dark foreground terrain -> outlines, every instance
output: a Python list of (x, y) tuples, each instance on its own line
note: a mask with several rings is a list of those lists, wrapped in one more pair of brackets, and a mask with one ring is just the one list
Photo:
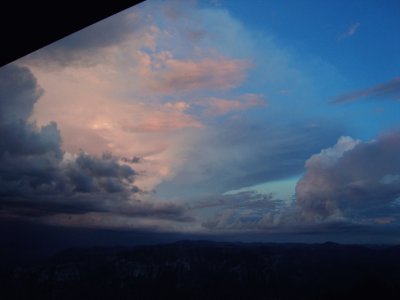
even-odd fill
[(28, 266), (13, 266), (3, 267), (0, 280), (0, 299), (6, 299), (248, 299), (400, 299), (400, 246), (362, 246), (340, 245), (332, 243), (318, 244), (259, 244), (217, 243), (200, 241), (194, 242), (185, 241), (166, 245), (148, 246), (140, 246), (132, 248), (102, 248), (74, 249), (63, 252), (49, 260)]

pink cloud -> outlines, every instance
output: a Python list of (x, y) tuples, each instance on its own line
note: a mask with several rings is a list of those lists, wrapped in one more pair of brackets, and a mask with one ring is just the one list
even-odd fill
[[(56, 68), (46, 68), (46, 55), (39, 61), (26, 60), (25, 64), (31, 68), (45, 92), (35, 106), (35, 112), (32, 119), (42, 125), (54, 120), (60, 129), (63, 141), (63, 149), (73, 153), (81, 149), (90, 153), (97, 154), (108, 151), (119, 157), (140, 157), (142, 163), (135, 165), (135, 170), (144, 175), (137, 178), (136, 185), (143, 190), (152, 190), (161, 182), (168, 180), (186, 163), (183, 158), (201, 134), (205, 134), (209, 129), (204, 127), (201, 118), (206, 115), (192, 115), (199, 107), (202, 112), (214, 106), (217, 112), (209, 116), (214, 116), (264, 105), (261, 96), (251, 94), (229, 99), (228, 93), (221, 99), (210, 100), (207, 106), (200, 107), (194, 100), (204, 95), (236, 88), (245, 80), (247, 71), (251, 66), (245, 55), (235, 56), (236, 50), (232, 52), (221, 50), (216, 43), (226, 36), (225, 32), (218, 33), (213, 37), (208, 30), (214, 19), (213, 15), (195, 10), (191, 5), (182, 7), (182, 5), (166, 5), (172, 9), (168, 12), (172, 21), (160, 27), (152, 20), (158, 16), (149, 11), (144, 10), (133, 13), (132, 17), (145, 20), (144, 26), (115, 43), (109, 43), (103, 47), (92, 49), (87, 54), (96, 62), (92, 64), (68, 63)], [(217, 25), (223, 24), (223, 29), (237, 23), (223, 13), (218, 19)], [(188, 24), (185, 20), (177, 21), (182, 16), (190, 16)], [(201, 22), (196, 25), (191, 21), (197, 16)]]
[(164, 105), (167, 108), (181, 112), (183, 112), (190, 108), (190, 104), (186, 102), (183, 101), (179, 101), (174, 103), (169, 102)]
[(120, 92), (126, 89), (125, 82), (121, 85), (117, 78), (109, 76), (109, 70), (100, 66), (95, 68), (68, 68), (54, 72), (32, 67), (34, 73), (45, 92), (36, 104), (32, 118), (40, 125), (46, 124), (53, 120), (57, 122), (62, 138), (62, 146), (64, 150), (74, 153), (83, 150), (92, 154), (100, 154), (107, 151), (121, 157), (130, 157), (137, 156), (143, 159), (141, 164), (135, 165), (135, 170), (145, 175), (138, 177), (137, 185), (144, 190), (150, 190), (164, 180), (171, 177), (181, 164), (177, 154), (180, 150), (182, 145), (193, 137), (193, 133), (188, 135), (188, 131), (197, 130), (202, 127), (201, 121), (185, 112), (189, 104), (183, 101), (167, 105), (160, 101), (150, 102), (144, 102), (134, 96), (127, 97)]
[(203, 126), (199, 121), (188, 115), (185, 115), (179, 112), (174, 112), (156, 111), (152, 114), (147, 116), (140, 124), (129, 127), (124, 127), (131, 131), (142, 132), (166, 132), (179, 129), (190, 127), (199, 128)]
[(250, 67), (250, 63), (246, 60), (221, 57), (207, 57), (195, 60), (189, 59), (176, 59), (168, 52), (162, 52), (156, 55), (152, 55), (141, 52), (139, 55), (139, 73), (142, 79), (147, 83), (147, 87), (153, 91), (164, 93), (190, 91), (202, 89), (213, 90), (219, 90), (230, 89), (238, 86), (245, 78), (245, 71)]

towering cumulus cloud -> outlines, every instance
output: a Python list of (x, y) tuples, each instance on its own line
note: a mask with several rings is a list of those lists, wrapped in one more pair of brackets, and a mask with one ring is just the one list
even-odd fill
[(148, 203), (142, 204), (135, 196), (141, 191), (133, 184), (137, 174), (128, 163), (123, 163), (112, 155), (106, 153), (101, 156), (93, 156), (82, 152), (75, 154), (64, 152), (61, 148), (61, 139), (57, 124), (53, 122), (41, 127), (29, 119), (32, 113), (34, 105), (42, 93), (29, 69), (16, 65), (8, 65), (0, 69), (0, 134), (2, 138), (0, 146), (0, 194), (1, 214), (8, 216), (49, 216), (59, 214), (81, 214), (97, 212), (117, 213), (122, 215), (143, 216), (151, 215), (163, 218), (174, 218), (183, 213), (181, 208), (170, 204), (158, 205)]
[(398, 200), (400, 199), (400, 159), (398, 154), (400, 150), (400, 132), (394, 132), (369, 142), (360, 142), (348, 137), (341, 137), (335, 146), (323, 150), (318, 154), (312, 156), (306, 163), (306, 173), (298, 183), (296, 189), (296, 195), (297, 205), (304, 217), (309, 221), (346, 219), (352, 221), (382, 223), (382, 220), (394, 221), (399, 212)]
[(56, 123), (51, 123), (38, 129), (35, 124), (28, 121), (34, 105), (42, 92), (36, 84), (35, 79), (28, 69), (13, 65), (8, 65), (0, 70), (0, 100), (1, 114), (0, 129), (2, 140), (0, 147), (0, 188), (2, 200), (13, 202), (16, 196), (24, 198), (34, 196), (35, 192), (47, 193), (57, 188), (53, 179), (59, 177), (59, 171), (58, 166), (64, 157), (60, 147), (61, 140)]

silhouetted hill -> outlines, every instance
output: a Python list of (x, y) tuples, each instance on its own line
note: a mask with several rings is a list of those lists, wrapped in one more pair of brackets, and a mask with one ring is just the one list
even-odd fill
[(400, 299), (400, 246), (377, 246), (343, 245), (329, 242), (322, 244), (302, 244), (222, 243), (203, 241), (180, 241), (172, 244), (130, 247), (71, 249), (60, 253), (46, 262), (28, 267), (20, 267), (3, 271), (1, 281), (1, 299), (246, 299)]

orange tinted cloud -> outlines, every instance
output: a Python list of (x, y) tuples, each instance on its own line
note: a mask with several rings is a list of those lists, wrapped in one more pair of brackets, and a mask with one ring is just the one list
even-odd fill
[(230, 89), (238, 86), (245, 78), (245, 72), (250, 67), (250, 63), (246, 60), (221, 57), (207, 57), (199, 59), (176, 59), (168, 52), (163, 52), (156, 55), (152, 55), (141, 52), (139, 54), (140, 76), (146, 81), (148, 88), (157, 92), (166, 93), (188, 91), (203, 89), (210, 90), (219, 90)]
[(183, 101), (167, 105), (159, 101), (150, 103), (141, 101), (140, 95), (127, 97), (118, 93), (122, 88), (118, 81), (102, 73), (100, 68), (69, 68), (54, 72), (49, 72), (36, 68), (32, 68), (39, 83), (46, 91), (36, 104), (33, 119), (40, 125), (46, 124), (53, 120), (57, 122), (61, 132), (63, 149), (72, 153), (77, 152), (81, 149), (92, 154), (100, 154), (107, 151), (122, 157), (132, 157), (137, 156), (143, 159), (140, 164), (135, 165), (135, 169), (143, 175), (138, 177), (137, 185), (144, 190), (150, 190), (164, 180), (171, 177), (181, 164), (177, 154), (182, 144), (188, 141), (193, 135), (185, 131), (196, 130), (203, 126), (199, 119), (184, 112), (189, 104)]
[[(161, 182), (170, 179), (185, 163), (183, 158), (200, 133), (208, 130), (203, 124), (204, 111), (213, 105), (218, 107), (215, 116), (260, 105), (259, 100), (250, 100), (251, 96), (233, 98), (232, 102), (208, 103), (207, 108), (194, 102), (207, 93), (207, 97), (220, 95), (221, 90), (229, 102), (226, 91), (238, 87), (245, 79), (251, 64), (243, 55), (236, 57), (234, 53), (226, 53), (217, 47), (206, 28), (172, 22), (162, 26), (153, 21), (148, 11), (138, 11), (131, 16), (143, 21), (145, 25), (130, 32), (116, 42), (79, 52), (79, 62), (89, 60), (94, 63), (72, 63), (67, 59), (62, 59), (68, 63), (56, 68), (48, 68), (46, 58), (50, 61), (56, 59), (45, 54), (39, 61), (26, 59), (24, 63), (31, 68), (45, 92), (36, 105), (33, 119), (42, 125), (53, 120), (57, 122), (61, 132), (64, 150), (72, 152), (83, 150), (93, 154), (100, 154), (106, 150), (120, 157), (140, 157), (142, 163), (135, 165), (135, 170), (141, 174), (136, 181), (137, 186), (144, 190), (151, 190)], [(208, 21), (209, 14), (199, 16)], [(232, 24), (232, 20), (228, 19), (228, 25)]]
[(181, 112), (183, 112), (190, 108), (190, 104), (186, 102), (182, 101), (179, 101), (174, 103), (168, 102), (164, 105), (167, 108)]
[(201, 123), (189, 115), (185, 115), (179, 112), (154, 111), (153, 113), (146, 116), (140, 124), (129, 127), (124, 127), (131, 131), (142, 132), (165, 132), (178, 129), (189, 127), (193, 127), (198, 128), (202, 127)]

